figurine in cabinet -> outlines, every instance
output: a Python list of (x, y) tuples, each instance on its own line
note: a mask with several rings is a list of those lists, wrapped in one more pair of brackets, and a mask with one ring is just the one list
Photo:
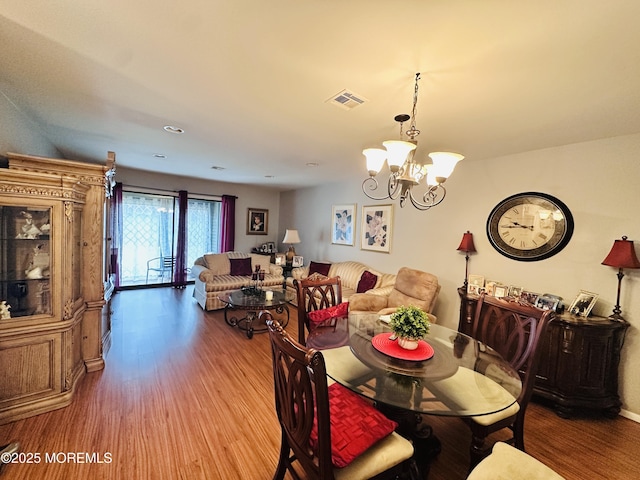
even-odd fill
[(18, 234), (16, 238), (21, 239), (37, 239), (42, 233), (40, 229), (33, 223), (33, 215), (25, 211), (23, 211), (19, 214), (25, 219), (25, 224), (21, 228), (21, 233)]

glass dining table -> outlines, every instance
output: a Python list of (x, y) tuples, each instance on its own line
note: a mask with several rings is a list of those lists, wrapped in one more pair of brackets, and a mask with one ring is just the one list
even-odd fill
[(334, 318), (317, 325), (308, 336), (307, 346), (321, 349), (326, 363), (327, 374), (330, 378), (357, 393), (377, 402), (423, 414), (465, 417), (491, 414), (507, 408), (515, 402), (521, 390), (521, 381), (517, 372), (494, 350), (471, 337), (437, 324), (431, 324), (429, 335), (423, 340), (432, 348), (433, 354), (428, 360), (417, 361), (398, 358), (377, 349), (372, 341), (378, 335), (391, 332), (387, 323), (381, 320), (377, 314), (350, 313), (348, 317)]
[(428, 359), (415, 360), (395, 357), (397, 350), (389, 350), (381, 347), (380, 338), (387, 340), (391, 330), (378, 314), (362, 313), (350, 313), (348, 317), (333, 318), (314, 326), (307, 339), (307, 346), (321, 350), (324, 357), (328, 377), (362, 396), (372, 400), (380, 410), (399, 423), (398, 432), (412, 438), (429, 439), (433, 455), (439, 452), (439, 441), (433, 435), (429, 426), (421, 423), (424, 415), (463, 417), (486, 415), (503, 410), (515, 403), (522, 386), (518, 372), (494, 350), (471, 337), (437, 324), (432, 324), (424, 341), (429, 348)]

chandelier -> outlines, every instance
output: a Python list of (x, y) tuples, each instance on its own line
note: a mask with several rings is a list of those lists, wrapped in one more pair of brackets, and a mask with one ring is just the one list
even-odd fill
[[(415, 126), (418, 94), (418, 82), (421, 74), (416, 72), (413, 100), (412, 115), (400, 114), (393, 119), (400, 124), (400, 140), (389, 140), (382, 143), (385, 149), (375, 148), (368, 148), (363, 150), (366, 160), (369, 177), (362, 182), (362, 189), (366, 196), (374, 200), (400, 199), (400, 206), (403, 208), (408, 198), (415, 208), (425, 211), (442, 202), (446, 194), (443, 184), (453, 171), (457, 162), (463, 159), (462, 155), (456, 153), (442, 152), (435, 152), (429, 153), (432, 163), (424, 165), (413, 159), (417, 145), (416, 137), (421, 133)], [(386, 159), (389, 170), (386, 195), (379, 197), (370, 194), (367, 190), (376, 191), (379, 186), (376, 176), (384, 165)], [(406, 132), (409, 141), (403, 141), (403, 123), (411, 119), (410, 127)], [(420, 185), (424, 178), (425, 193), (414, 193), (413, 187)]]

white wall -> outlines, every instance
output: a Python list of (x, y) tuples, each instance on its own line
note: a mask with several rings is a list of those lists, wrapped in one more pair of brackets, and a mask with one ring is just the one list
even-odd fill
[(60, 154), (57, 150), (34, 123), (26, 119), (2, 93), (0, 89), (0, 154), (3, 155), (9, 152), (42, 156), (57, 158), (62, 158)]
[[(280, 212), (280, 233), (286, 228), (298, 228), (302, 242), (295, 250), (306, 260), (359, 260), (383, 272), (396, 272), (400, 266), (410, 266), (436, 274), (443, 286), (435, 312), (440, 323), (453, 328), (457, 327), (459, 303), (456, 288), (463, 284), (465, 267), (464, 255), (456, 251), (464, 232), (471, 230), (477, 251), (470, 259), (469, 271), (506, 284), (517, 285), (533, 292), (558, 294), (569, 304), (581, 288), (601, 295), (592, 313), (607, 316), (612, 313), (617, 291), (616, 269), (600, 265), (616, 239), (625, 235), (636, 242), (636, 251), (640, 253), (640, 190), (637, 185), (640, 178), (640, 134), (547, 149), (482, 161), (462, 160), (447, 183), (448, 195), (442, 204), (426, 212), (419, 212), (409, 205), (402, 209), (394, 202), (394, 226), (390, 255), (359, 250), (361, 205), (391, 203), (370, 201), (361, 191), (361, 182), (364, 177), (364, 159), (355, 154), (353, 161), (363, 161), (363, 178), (282, 193)], [(553, 195), (565, 202), (574, 215), (575, 229), (571, 241), (558, 255), (538, 262), (518, 262), (500, 255), (489, 244), (485, 231), (488, 214), (499, 201), (513, 194), (526, 191), (537, 191)], [(640, 387), (636, 367), (640, 362), (640, 271), (628, 270), (623, 280), (621, 302), (623, 316), (631, 323), (622, 352), (620, 375), (620, 391), (624, 410), (640, 416)], [(356, 246), (331, 245), (330, 240), (331, 204), (357, 203)]]
[[(136, 186), (173, 192), (184, 190), (195, 194), (199, 193), (213, 196), (226, 194), (237, 196), (236, 207), (235, 250), (247, 252), (265, 242), (277, 242), (277, 231), (280, 220), (279, 213), (280, 193), (273, 189), (203, 180), (187, 177), (174, 176), (126, 168), (117, 166), (116, 180), (130, 186)], [(267, 235), (246, 235), (247, 208), (268, 209), (268, 226)]]

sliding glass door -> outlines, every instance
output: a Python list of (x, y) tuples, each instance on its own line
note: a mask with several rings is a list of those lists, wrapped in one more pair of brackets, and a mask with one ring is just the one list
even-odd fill
[[(122, 221), (120, 267), (120, 287), (125, 287), (166, 284), (171, 284), (175, 267), (177, 230), (178, 222), (178, 198), (172, 195), (164, 195), (123, 191), (122, 202)], [(188, 274), (196, 258), (210, 252), (214, 253), (219, 252), (220, 230), (220, 201), (194, 198), (189, 198), (187, 208), (187, 221), (185, 263)]]

